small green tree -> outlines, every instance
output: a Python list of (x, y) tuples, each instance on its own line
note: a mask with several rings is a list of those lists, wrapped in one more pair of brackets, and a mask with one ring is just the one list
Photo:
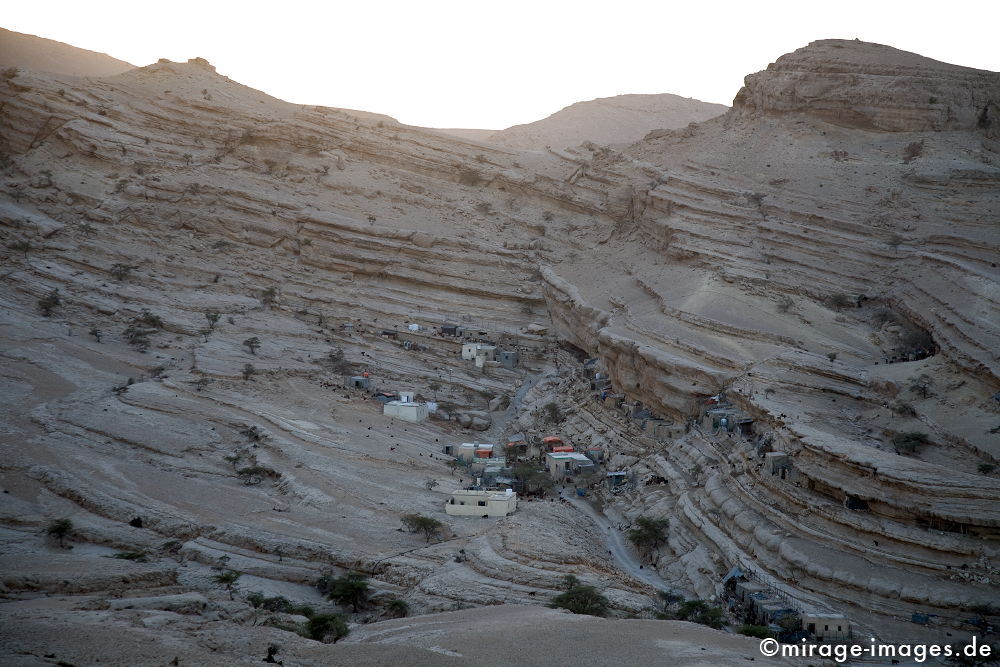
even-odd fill
[(688, 621), (708, 626), (717, 629), (721, 629), (724, 621), (724, 613), (722, 609), (718, 607), (711, 607), (707, 602), (697, 599), (686, 601), (680, 604), (674, 617), (679, 620)]
[(58, 289), (53, 289), (49, 294), (39, 299), (37, 303), (41, 314), (46, 317), (50, 316), (55, 308), (61, 305), (61, 301)]
[(218, 321), (220, 318), (220, 314), (215, 311), (206, 311), (204, 315), (209, 324), (209, 329), (214, 330)]
[(123, 334), (128, 344), (140, 352), (144, 352), (149, 348), (150, 344), (149, 336), (147, 330), (141, 328), (133, 324), (126, 328)]
[(242, 575), (242, 573), (236, 570), (231, 569), (227, 569), (214, 576), (214, 580), (218, 583), (224, 585), (229, 594), (231, 600), (234, 599), (233, 594), (235, 584)]
[(831, 362), (834, 362), (837, 358), (839, 353), (835, 352), (828, 352), (826, 355)]
[(550, 603), (549, 607), (566, 609), (576, 614), (583, 614), (601, 617), (607, 616), (609, 601), (592, 586), (576, 584), (564, 592), (554, 597)]
[(275, 302), (277, 295), (277, 289), (272, 286), (265, 289), (262, 293), (260, 298), (263, 305), (270, 307)]
[(738, 633), (747, 636), (762, 639), (764, 639), (773, 637), (773, 632), (766, 626), (744, 624), (739, 628)]
[(320, 579), (318, 586), (322, 592), (326, 594), (328, 598), (342, 605), (351, 605), (353, 612), (357, 613), (360, 607), (368, 600), (370, 589), (367, 578), (362, 574), (350, 572), (334, 579), (331, 575), (325, 575)]
[(628, 535), (629, 540), (635, 545), (638, 550), (648, 552), (654, 549), (665, 540), (664, 532), (668, 524), (667, 518), (655, 519), (640, 516), (635, 521), (636, 527), (629, 530)]
[(548, 402), (543, 408), (546, 417), (552, 422), (557, 423), (561, 421), (563, 417), (562, 412), (559, 407), (555, 402)]
[(913, 454), (922, 446), (928, 443), (929, 439), (925, 433), (917, 432), (905, 432), (901, 433), (897, 433), (892, 437), (892, 442), (898, 452), (909, 454)]
[(101, 330), (93, 326), (89, 331), (89, 335), (94, 337), (98, 343), (101, 343), (102, 338), (103, 334)]
[(305, 634), (308, 638), (325, 643), (335, 643), (340, 639), (348, 635), (349, 629), (342, 615), (338, 614), (316, 614), (311, 617), (306, 624), (305, 629)]
[(247, 347), (252, 355), (255, 355), (257, 349), (260, 347), (261, 343), (260, 339), (258, 337), (254, 336), (243, 341), (243, 345)]
[(47, 528), (47, 534), (57, 539), (60, 547), (65, 548), (65, 538), (71, 534), (73, 529), (73, 524), (71, 520), (67, 518), (60, 518), (52, 521)]
[(990, 474), (994, 472), (997, 468), (996, 464), (986, 463), (980, 463), (977, 467), (978, 472), (982, 474)]
[(257, 372), (255, 367), (252, 364), (248, 363), (244, 365), (242, 370), (242, 374), (244, 381), (246, 381)]
[(525, 492), (530, 493), (538, 493), (543, 492), (552, 487), (554, 483), (550, 476), (543, 470), (539, 468), (537, 464), (529, 462), (519, 462), (514, 467), (514, 475), (522, 482)]
[(429, 543), (432, 537), (439, 538), (443, 525), (439, 520), (419, 514), (404, 514), (400, 519), (410, 532), (419, 532), (423, 533), (425, 537), (425, 541)]

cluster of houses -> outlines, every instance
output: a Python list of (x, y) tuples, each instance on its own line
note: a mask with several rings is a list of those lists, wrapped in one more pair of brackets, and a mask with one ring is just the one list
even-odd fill
[(723, 587), (730, 601), (730, 606), (745, 622), (768, 627), (780, 641), (795, 642), (806, 639), (829, 643), (850, 641), (852, 634), (850, 622), (844, 614), (799, 610), (781, 593), (755, 579), (752, 573), (738, 566), (733, 568), (722, 581)]

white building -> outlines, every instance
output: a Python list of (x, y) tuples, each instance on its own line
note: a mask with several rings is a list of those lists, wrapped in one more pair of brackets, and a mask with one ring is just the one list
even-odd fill
[(454, 491), (450, 500), (446, 502), (445, 509), (449, 516), (504, 517), (514, 512), (518, 503), (516, 493), (509, 489), (502, 491), (470, 490), (463, 489)]
[(486, 361), (494, 361), (496, 357), (496, 346), (479, 343), (465, 343), (462, 347), (462, 360), (475, 360), (480, 356)]
[(813, 635), (820, 641), (840, 641), (851, 638), (851, 629), (849, 621), (844, 615), (835, 613), (815, 613), (803, 612), (801, 615), (803, 628)]
[(561, 479), (565, 476), (574, 474), (574, 473), (594, 470), (594, 464), (592, 460), (583, 454), (576, 452), (551, 452), (546, 454), (546, 467), (553, 479)]
[(418, 403), (411, 401), (399, 401), (391, 401), (384, 404), (384, 415), (412, 422), (420, 422), (426, 420), (429, 414), (428, 408), (425, 403)]

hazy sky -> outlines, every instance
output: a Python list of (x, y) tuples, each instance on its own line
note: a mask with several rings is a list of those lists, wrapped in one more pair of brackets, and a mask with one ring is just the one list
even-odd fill
[(672, 93), (729, 105), (748, 73), (760, 70), (781, 55), (820, 38), (855, 38), (887, 44), (947, 62), (1000, 71), (1000, 0), (941, 2), (864, 0), (765, 2), (607, 0), (603, 2), (380, 0), (251, 2), (164, 0), (4, 2), (0, 24), (8, 29), (49, 37), (144, 66), (162, 57), (178, 60), (205, 56), (224, 75), (288, 101), (360, 109), (388, 114), (406, 123), (436, 127), (500, 128), (540, 119), (576, 101), (627, 93)]

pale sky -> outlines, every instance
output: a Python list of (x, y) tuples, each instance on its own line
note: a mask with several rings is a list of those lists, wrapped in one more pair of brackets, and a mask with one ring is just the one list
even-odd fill
[(398, 0), (244, 2), (173, 0), (146, 2), (134, 0), (53, 1), (4, 2), (0, 26), (105, 53), (141, 66), (163, 57), (176, 61), (203, 56), (230, 78), (291, 102), (359, 109), (387, 114), (405, 123), (433, 127), (469, 127), (495, 129), (538, 120), (574, 102), (628, 93), (671, 93), (717, 103), (730, 104), (746, 75), (764, 68), (780, 56), (817, 39), (842, 38), (878, 42), (950, 63), (1000, 71), (1000, 0), (963, 2), (872, 0), (769, 2), (607, 0), (603, 2)]

